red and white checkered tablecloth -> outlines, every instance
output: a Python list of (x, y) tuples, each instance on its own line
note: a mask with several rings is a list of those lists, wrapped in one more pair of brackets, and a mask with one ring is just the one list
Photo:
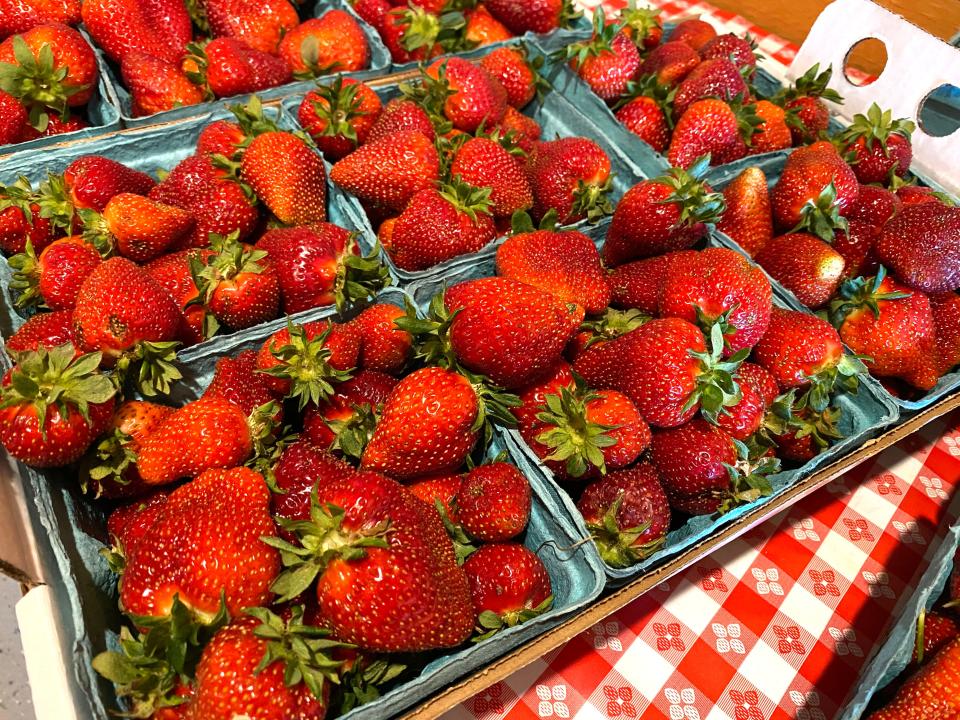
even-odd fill
[[(868, 659), (885, 640), (900, 605), (920, 580), (939, 541), (960, 515), (960, 412), (935, 422), (847, 474), (596, 625), (578, 637), (449, 712), (447, 720), (483, 720), (637, 718), (680, 720), (826, 720), (835, 716), (851, 696)], [(699, 15), (723, 32), (750, 33), (775, 64), (790, 65), (797, 47), (736, 15), (695, 0), (654, 0), (666, 20)], [(627, 4), (625, 0), (580, 0), (580, 6), (615, 11)]]

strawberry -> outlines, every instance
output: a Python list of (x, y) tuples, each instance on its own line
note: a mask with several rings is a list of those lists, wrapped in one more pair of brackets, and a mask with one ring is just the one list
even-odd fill
[(852, 278), (864, 275), (875, 275), (879, 267), (876, 257), (875, 246), (881, 232), (879, 227), (851, 219), (845, 232), (841, 230), (836, 231), (832, 246), (833, 250), (840, 254), (844, 260), (843, 279)]
[(370, 62), (370, 50), (360, 25), (349, 12), (338, 9), (331, 9), (318, 18), (308, 19), (287, 32), (280, 41), (279, 53), (292, 70), (295, 77), (302, 78), (330, 74), (334, 72), (354, 72), (366, 68)]
[(724, 431), (731, 437), (738, 441), (745, 442), (761, 428), (767, 407), (765, 402), (751, 384), (744, 382), (739, 382), (739, 372), (737, 378), (741, 396), (739, 402), (726, 408), (717, 418), (717, 426)]
[(85, 121), (82, 117), (74, 115), (65, 120), (59, 115), (48, 115), (46, 129), (41, 132), (29, 124), (24, 126), (20, 135), (19, 142), (27, 142), (42, 137), (51, 137), (74, 132), (89, 127), (89, 123)]
[(665, 318), (650, 321), (620, 337), (588, 348), (577, 357), (573, 367), (592, 388), (618, 390), (630, 398), (648, 424), (658, 427), (674, 427), (686, 422), (701, 410), (712, 421), (723, 408), (737, 403), (739, 392), (732, 375), (743, 358), (740, 353), (725, 361), (720, 360), (723, 344), (720, 326), (714, 324), (711, 333), (709, 353), (703, 333), (694, 325), (680, 318)]
[(834, 90), (827, 87), (832, 75), (832, 66), (820, 73), (819, 64), (815, 64), (796, 80), (793, 86), (787, 88), (776, 96), (775, 101), (783, 105), (787, 113), (787, 122), (790, 127), (794, 145), (808, 144), (825, 138), (830, 122), (830, 112), (824, 101), (828, 101), (839, 104), (843, 102), (842, 97)]
[(868, 716), (868, 720), (932, 720), (939, 717), (950, 718), (960, 712), (960, 638), (955, 638), (947, 644), (923, 667), (900, 687), (893, 699), (887, 706)]
[(396, 97), (387, 102), (370, 130), (366, 141), (371, 142), (409, 130), (416, 130), (420, 132), (432, 143), (436, 136), (435, 130), (427, 112), (413, 101)]
[(530, 428), (535, 428), (538, 424), (536, 416), (544, 410), (547, 395), (560, 395), (563, 388), (574, 389), (575, 385), (570, 364), (562, 358), (556, 361), (546, 373), (538, 380), (518, 390), (518, 397), (521, 403), (512, 410), (522, 432)]
[[(351, 475), (357, 472), (350, 464), (328, 452), (322, 450), (305, 439), (300, 440), (284, 448), (274, 468), (274, 475), (277, 486), (282, 492), (273, 494), (271, 501), (272, 515), (293, 520), (308, 520), (310, 516), (310, 497), (315, 485), (322, 487), (333, 480)], [(296, 535), (281, 529), (280, 535), (292, 541)]]
[(602, 313), (610, 303), (611, 292), (596, 247), (590, 238), (578, 231), (564, 231), (539, 230), (511, 235), (496, 250), (496, 269), (499, 276), (529, 284), (553, 295), (562, 301), (579, 305), (588, 316)]
[(574, 9), (573, 3), (568, 0), (486, 0), (484, 4), (488, 11), (516, 35), (522, 35), (528, 31), (540, 34), (547, 33), (560, 27), (567, 27), (580, 16), (580, 12)]
[(700, 55), (704, 60), (717, 59), (730, 59), (739, 69), (748, 71), (748, 77), (752, 76), (757, 63), (756, 44), (751, 36), (740, 37), (732, 33), (728, 33), (714, 37), (702, 45), (698, 50)]
[(833, 145), (825, 141), (821, 141), (796, 151), (789, 155), (780, 178), (770, 193), (775, 226), (782, 231), (807, 230), (827, 242), (832, 240), (835, 229), (844, 227), (843, 217), (856, 201), (859, 187), (855, 174), (839, 155)]
[(408, 130), (385, 136), (376, 140), (371, 139), (357, 150), (336, 163), (331, 170), (330, 179), (343, 189), (354, 194), (363, 201), (379, 203), (393, 210), (402, 211), (411, 198), (420, 191), (432, 187), (439, 178), (440, 166), (439, 155), (431, 140), (420, 131)]
[(854, 220), (881, 228), (900, 210), (903, 204), (897, 194), (883, 187), (872, 185), (861, 184), (859, 190), (857, 201), (851, 208), (847, 214), (848, 221)]
[(611, 290), (611, 304), (615, 307), (627, 309), (636, 309), (655, 316), (659, 311), (659, 297), (660, 287), (673, 260), (694, 251), (676, 251), (621, 265), (609, 272), (608, 280)]
[(960, 363), (960, 296), (955, 293), (944, 293), (929, 296), (936, 330), (936, 339), (938, 363), (938, 373), (944, 375)]
[(892, 271), (901, 282), (923, 292), (932, 293), (951, 291), (960, 288), (960, 208), (950, 207), (938, 202), (930, 202), (905, 207), (885, 225), (875, 246), (878, 259)]
[(505, 26), (493, 17), (482, 4), (472, 9), (466, 11), (466, 24), (463, 30), (464, 39), (474, 47), (479, 47), (511, 39), (513, 35)]
[[(274, 117), (264, 115), (262, 104), (255, 95), (244, 106), (239, 104), (228, 106), (235, 119), (230, 121), (226, 120), (218, 120), (208, 124), (203, 128), (197, 141), (196, 151), (197, 155), (222, 155), (229, 159), (238, 160), (243, 150), (254, 137), (265, 132), (279, 130)], [(223, 175), (222, 170), (217, 175)]]
[(405, 315), (404, 309), (388, 303), (377, 303), (367, 308), (351, 321), (359, 333), (361, 340), (359, 367), (391, 374), (397, 374), (404, 368), (411, 354), (412, 346), (412, 335), (395, 324), (396, 319)]
[(323, 720), (327, 713), (331, 682), (339, 682), (338, 672), (340, 664), (329, 657), (331, 642), (327, 637), (329, 631), (303, 622), (303, 606), (296, 606), (292, 618), (288, 621), (264, 608), (251, 609), (215, 634), (205, 647), (197, 665), (193, 697), (187, 704), (189, 717), (211, 720), (229, 720), (239, 716), (271, 718), (297, 718), (301, 720)]
[(194, 229), (195, 221), (190, 213), (177, 207), (156, 202), (144, 196), (130, 193), (120, 193), (111, 198), (101, 214), (91, 211), (82, 211), (81, 216), (85, 223), (84, 239), (99, 248), (115, 248), (122, 256), (139, 263), (144, 263), (154, 259), (177, 244)]
[(695, 67), (678, 85), (673, 101), (674, 116), (678, 118), (683, 116), (691, 105), (699, 100), (712, 97), (727, 101), (739, 98), (749, 98), (749, 89), (738, 67), (728, 58), (706, 59)]
[(55, 310), (51, 312), (38, 313), (32, 316), (15, 332), (5, 341), (5, 349), (10, 353), (20, 353), (28, 351), (35, 351), (39, 348), (50, 350), (58, 346), (66, 344), (76, 346), (76, 339), (73, 327), (72, 310)]
[(238, 406), (248, 417), (258, 408), (271, 402), (276, 399), (267, 385), (264, 375), (256, 372), (256, 351), (246, 350), (239, 353), (235, 357), (227, 356), (222, 357), (216, 362), (213, 378), (203, 394), (203, 398), (216, 397), (226, 399)]
[(344, 455), (359, 459), (375, 425), (377, 414), (397, 383), (395, 378), (375, 370), (359, 370), (355, 376), (337, 385), (332, 398), (320, 404), (307, 406), (303, 421), (303, 435), (319, 448), (341, 451)]
[(290, 65), (284, 59), (252, 48), (243, 41), (232, 37), (221, 37), (210, 40), (205, 45), (193, 44), (189, 46), (191, 54), (183, 63), (189, 77), (199, 85), (208, 88), (217, 98), (252, 93), (289, 82), (292, 77)]
[(74, 312), (74, 322), (79, 348), (86, 352), (97, 351), (102, 353), (101, 364), (105, 367), (117, 366), (124, 372), (134, 362), (140, 363), (137, 385), (146, 396), (169, 391), (169, 382), (181, 376), (171, 362), (173, 355), (173, 338), (177, 335), (182, 316), (175, 302), (157, 282), (139, 267), (125, 258), (115, 257), (100, 263), (84, 281), (78, 294)]
[(505, 112), (504, 117), (497, 129), (504, 134), (505, 138), (512, 140), (513, 146), (520, 149), (529, 154), (540, 139), (543, 130), (534, 119), (520, 112), (509, 105)]
[(662, 317), (678, 317), (693, 323), (701, 323), (706, 333), (714, 323), (719, 322), (723, 331), (727, 355), (755, 345), (763, 335), (769, 323), (772, 304), (772, 289), (763, 271), (736, 252), (725, 248), (709, 248), (695, 254), (687, 254), (677, 257), (669, 264), (659, 290), (659, 312)]
[(339, 76), (329, 85), (319, 85), (305, 96), (298, 110), (298, 120), (327, 159), (332, 162), (339, 160), (366, 142), (370, 132), (381, 112), (381, 102), (378, 95), (367, 85), (359, 81)]
[(815, 411), (809, 406), (802, 406), (793, 409), (784, 431), (778, 431), (775, 440), (777, 457), (798, 463), (805, 463), (817, 456), (833, 442), (844, 437), (837, 427), (841, 412), (836, 408), (830, 408), (820, 411)]
[(717, 35), (716, 31), (711, 24), (698, 18), (690, 18), (677, 23), (670, 35), (668, 39), (672, 42), (684, 42), (698, 52), (709, 42), (714, 39)]
[(489, 189), (480, 189), (455, 179), (438, 187), (421, 190), (413, 196), (394, 224), (391, 236), (385, 248), (396, 266), (408, 271), (425, 270), (449, 259), (479, 251), (496, 237), (496, 229), (490, 210)]
[(464, 477), (456, 499), (459, 523), (469, 535), (484, 542), (502, 542), (514, 538), (524, 531), (529, 519), (531, 504), (531, 489), (528, 479), (515, 467), (503, 461), (473, 467)]
[(28, 244), (25, 252), (9, 258), (10, 268), (15, 271), (8, 287), (15, 293), (14, 305), (18, 307), (27, 307), (41, 303), (51, 310), (73, 309), (82, 283), (101, 261), (101, 256), (94, 247), (76, 235), (54, 241), (37, 256), (33, 251), (32, 245)]
[(457, 508), (456, 497), (462, 485), (462, 477), (457, 474), (439, 474), (419, 479), (406, 486), (413, 495), (434, 508), (438, 500), (447, 518), (455, 525), (459, 523), (459, 517)]
[(637, 7), (636, 0), (629, 0), (628, 5), (620, 10), (619, 20), (624, 26), (624, 30), (641, 50), (653, 50), (660, 44), (663, 33), (663, 29), (660, 18), (661, 10), (651, 7)]
[(252, 48), (261, 52), (276, 53), (282, 38), (299, 24), (299, 18), (293, 5), (286, 0), (207, 0), (204, 4), (204, 8), (211, 33), (214, 37), (230, 36), (242, 40)]
[(674, 167), (665, 175), (638, 183), (625, 194), (616, 207), (602, 251), (603, 260), (609, 266), (619, 265), (630, 260), (658, 255), (671, 251), (689, 248), (705, 236), (707, 231), (705, 223), (715, 222), (724, 210), (724, 202), (722, 196), (709, 190), (699, 179), (706, 170), (708, 164), (703, 159), (686, 171)]
[[(460, 374), (438, 367), (427, 367), (413, 372), (399, 382), (387, 400), (375, 431), (362, 456), (361, 466), (365, 469), (377, 470), (401, 479), (408, 479), (432, 473), (442, 473), (459, 468), (475, 445), (478, 435), (476, 426), (479, 409), (478, 398), (470, 382)], [(426, 414), (418, 410), (425, 406), (436, 406), (436, 413)]]
[(712, 163), (719, 164), (739, 159), (748, 153), (747, 143), (754, 129), (754, 117), (749, 115), (751, 108), (737, 110), (724, 100), (711, 98), (694, 101), (679, 119), (673, 133), (667, 153), (668, 160), (676, 167), (690, 168), (702, 157), (707, 157)]
[(545, 82), (541, 77), (535, 64), (529, 60), (524, 45), (499, 47), (486, 54), (478, 63), (501, 83), (507, 92), (507, 103), (515, 109), (521, 109), (534, 99), (538, 91), (544, 86)]
[(567, 137), (538, 143), (534, 147), (527, 160), (527, 172), (533, 192), (534, 202), (531, 214), (539, 221), (551, 210), (555, 210), (560, 224), (571, 224), (586, 218), (593, 219), (612, 213), (612, 206), (607, 197), (612, 185), (610, 160), (602, 148), (590, 139), (582, 137)]
[(435, 61), (424, 72), (424, 89), (429, 93), (439, 92), (443, 97), (441, 112), (456, 128), (468, 133), (473, 133), (482, 125), (486, 127), (494, 126), (502, 120), (507, 104), (507, 94), (505, 89), (494, 76), (482, 67), (458, 57)]
[(118, 553), (121, 557), (132, 552), (153, 524), (167, 501), (171, 491), (167, 489), (153, 490), (147, 497), (118, 507), (110, 513), (107, 522), (107, 529), (114, 546), (113, 551)]
[(10, 35), (23, 32), (42, 23), (49, 22), (56, 22), (74, 26), (80, 22), (80, 2), (76, 0), (8, 0), (2, 4), (2, 21), (0, 21), (0, 38)]
[(931, 202), (942, 202), (949, 205), (939, 193), (931, 188), (914, 185), (904, 185), (896, 189), (896, 195), (901, 201), (903, 205), (920, 204)]
[[(952, 617), (936, 612), (923, 612), (918, 620), (918, 633), (919, 637), (911, 659), (911, 663), (921, 663), (923, 659), (932, 657), (949, 642), (960, 636), (960, 625)], [(918, 653), (918, 648), (923, 651)]]
[(194, 613), (213, 616), (224, 602), (231, 613), (266, 603), (272, 597), (269, 588), (280, 568), (278, 552), (260, 541), (261, 536), (272, 535), (275, 527), (269, 513), (270, 493), (262, 476), (246, 468), (208, 470), (192, 481), (173, 491), (140, 541), (127, 555), (126, 567), (120, 581), (120, 605), (125, 612), (140, 616), (163, 617), (169, 614), (176, 594)]
[(469, 636), (473, 622), (468, 580), (457, 564), (453, 549), (436, 510), (425, 505), (395, 481), (378, 473), (363, 472), (329, 482), (318, 488), (311, 509), (312, 522), (292, 524), (283, 521), (280, 526), (296, 530), (303, 548), (283, 554), (288, 567), (273, 586), (285, 602), (313, 586), (316, 577), (316, 595), (321, 616), (337, 638), (374, 652), (405, 652), (457, 646)]
[(307, 224), (326, 221), (326, 172), (322, 160), (304, 140), (291, 133), (279, 131), (265, 133), (257, 136), (246, 149), (241, 160), (240, 173), (242, 179), (253, 189), (257, 196), (283, 224)]
[(651, 76), (644, 76), (643, 80), (634, 84), (630, 93), (619, 101), (616, 107), (615, 117), (630, 131), (646, 142), (658, 153), (663, 153), (669, 145), (671, 130), (665, 110), (667, 102), (663, 98), (663, 87), (650, 80)]
[(663, 44), (653, 50), (644, 61), (640, 69), (640, 75), (653, 75), (658, 83), (671, 87), (676, 86), (696, 67), (702, 62), (698, 53), (685, 42), (675, 42), (671, 41)]
[(144, 0), (89, 0), (82, 3), (82, 17), (84, 25), (95, 41), (112, 60), (122, 65), (133, 52), (176, 64), (186, 52), (186, 45), (191, 39), (191, 22), (185, 3), (176, 1), (164, 2), (148, 2)]
[(108, 377), (96, 372), (100, 359), (98, 352), (77, 357), (73, 344), (64, 344), (48, 350), (42, 347), (16, 354), (14, 358), (15, 366), (5, 374), (0, 385), (0, 442), (11, 456), (33, 467), (56, 467), (66, 465), (80, 458), (92, 442), (108, 425), (113, 412), (115, 389)]
[(350, 0), (352, 6), (357, 15), (377, 31), (382, 34), (383, 28), (387, 13), (389, 13), (393, 6), (388, 0)]
[(819, 308), (829, 301), (839, 285), (845, 266), (844, 257), (828, 244), (814, 235), (802, 231), (773, 238), (756, 256), (756, 261), (778, 282), (793, 293), (802, 304), (813, 309)]
[(110, 200), (116, 195), (122, 193), (130, 193), (138, 195), (147, 195), (156, 183), (149, 175), (132, 169), (116, 161), (100, 155), (85, 155), (70, 163), (63, 172), (63, 183), (73, 206), (78, 209), (89, 209), (102, 213)]
[(754, 110), (760, 121), (752, 138), (749, 154), (757, 154), (790, 148), (792, 144), (791, 132), (786, 120), (786, 113), (781, 107), (767, 100), (758, 100), (754, 105)]
[(750, 362), (745, 362), (738, 368), (737, 376), (741, 389), (747, 384), (751, 387), (760, 399), (764, 407), (769, 407), (780, 394), (780, 387), (771, 372), (760, 365)]
[(930, 390), (940, 376), (937, 370), (935, 325), (928, 297), (922, 292), (910, 289), (887, 276), (882, 268), (875, 278), (858, 278), (841, 284), (838, 297), (830, 304), (830, 318), (845, 344), (854, 352), (865, 357), (864, 361), (872, 374), (879, 377), (898, 377), (921, 390)]
[(360, 348), (360, 335), (352, 324), (340, 324), (321, 320), (299, 325), (288, 324), (287, 328), (277, 331), (266, 340), (258, 352), (257, 369), (265, 374), (268, 387), (277, 394), (297, 398), (301, 408), (310, 403), (316, 404), (333, 394), (332, 382), (342, 382), (350, 377), (349, 371), (356, 366)]
[(523, 162), (505, 149), (497, 142), (486, 137), (469, 138), (457, 151), (450, 166), (450, 177), (460, 177), (461, 181), (479, 188), (489, 188), (490, 213), (495, 217), (511, 217), (515, 212), (529, 210), (533, 204), (532, 189), (524, 171)]
[(916, 128), (915, 122), (905, 119), (893, 119), (891, 110), (884, 111), (874, 102), (865, 114), (856, 114), (851, 124), (841, 136), (845, 154), (852, 157), (849, 162), (859, 181), (865, 184), (873, 183), (886, 184), (894, 176), (905, 177), (909, 171), (912, 158), (911, 134)]
[(381, 37), (395, 63), (403, 63), (428, 60), (455, 46), (459, 35), (465, 24), (465, 17), (459, 13), (444, 13), (440, 15), (429, 12), (412, 3), (409, 8), (395, 7), (385, 14), (380, 30)]
[(474, 612), (480, 634), (477, 639), (484, 639), (491, 636), (503, 628), (516, 626), (546, 612), (552, 604), (553, 598), (551, 581), (545, 565), (534, 552), (518, 543), (499, 543), (482, 547), (468, 557), (463, 566), (469, 581)]
[(203, 304), (195, 301), (199, 295), (191, 270), (191, 258), (195, 257), (202, 260), (214, 252), (209, 249), (194, 248), (161, 256), (144, 266), (143, 270), (162, 288), (169, 294), (181, 312), (180, 323), (177, 338), (186, 345), (192, 345), (200, 342), (216, 332), (216, 324), (208, 310)]
[(647, 558), (664, 545), (671, 520), (670, 507), (656, 470), (650, 463), (644, 462), (633, 468), (616, 471), (587, 486), (577, 504), (604, 562), (613, 567), (629, 567)]
[(28, 125), (29, 119), (27, 109), (14, 96), (0, 90), (0, 145), (13, 144), (21, 141), (22, 128)]
[(146, 116), (184, 106), (198, 104), (204, 101), (204, 93), (177, 64), (136, 50), (131, 50), (125, 54), (120, 67), (124, 85), (129, 89), (132, 99), (132, 112), (134, 116)]
[(39, 253), (56, 237), (71, 229), (73, 224), (73, 208), (67, 208), (64, 214), (57, 213), (54, 217), (48, 218), (43, 217), (45, 208), (41, 210), (41, 203), (43, 199), (43, 186), (39, 192), (35, 191), (28, 179), (22, 176), (13, 183), (5, 186), (0, 184), (0, 249), (9, 254), (24, 253), (28, 240), (32, 245), (35, 252)]
[(594, 13), (594, 32), (589, 40), (573, 43), (563, 49), (561, 56), (569, 60), (570, 65), (600, 98), (606, 101), (616, 100), (626, 92), (628, 85), (637, 75), (641, 62), (639, 51), (634, 43), (619, 24), (606, 24), (602, 10)]
[(773, 236), (772, 214), (766, 176), (760, 167), (748, 167), (723, 189), (726, 210), (717, 222), (717, 229), (727, 235), (753, 258), (769, 243)]

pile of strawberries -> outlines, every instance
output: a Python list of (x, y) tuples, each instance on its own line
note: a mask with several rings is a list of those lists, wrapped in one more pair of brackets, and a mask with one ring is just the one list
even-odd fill
[(0, 7), (0, 132), (0, 146), (71, 132), (88, 126), (84, 111), (94, 95), (100, 75), (95, 52), (81, 33), (73, 27), (80, 19), (79, 1), (59, 3), (14, 3), (15, 8)]
[(817, 66), (774, 97), (765, 100), (753, 85), (758, 59), (752, 39), (731, 34), (719, 35), (711, 24), (699, 19), (682, 20), (665, 39), (656, 9), (638, 8), (632, 3), (615, 19), (606, 19), (601, 11), (596, 14), (593, 38), (571, 45), (556, 54), (566, 59), (597, 95), (613, 107), (617, 119), (659, 153), (665, 154), (673, 166), (688, 168), (697, 158), (710, 153), (712, 164), (728, 163), (750, 155), (785, 149), (813, 141), (828, 129), (829, 111), (823, 100), (840, 101), (838, 93), (826, 87), (832, 71), (820, 72)]
[(582, 16), (570, 0), (472, 0), (468, 2), (443, 0), (349, 0), (355, 11), (380, 34), (395, 63), (428, 61), (442, 54), (459, 52), (511, 39), (529, 32), (543, 34), (569, 27)]
[(718, 225), (804, 306), (818, 312), (836, 326), (845, 344), (863, 358), (868, 368), (896, 396), (912, 397), (930, 390), (944, 374), (960, 364), (960, 223), (960, 210), (945, 196), (907, 179), (912, 159), (912, 121), (893, 119), (891, 113), (874, 105), (831, 142), (822, 140), (790, 154), (771, 190), (761, 167), (748, 167), (723, 190), (728, 209)]
[(280, 0), (249, 2), (242, 0), (204, 0), (196, 3), (183, 0), (86, 0), (82, 7), (83, 23), (99, 47), (119, 66), (123, 81), (132, 96), (132, 111), (135, 116), (149, 115), (182, 106), (197, 104), (212, 99), (252, 93), (290, 82), (335, 73), (361, 70), (369, 66), (372, 52), (361, 26), (350, 13), (336, 8), (301, 22), (296, 3)]
[[(375, 293), (390, 280), (377, 255), (361, 257), (355, 233), (326, 221), (326, 171), (322, 160), (306, 138), (280, 129), (253, 104), (235, 108), (237, 121), (219, 120), (202, 129), (195, 152), (171, 169), (160, 182), (104, 156), (82, 156), (34, 189), (26, 178), (0, 189), (0, 247), (8, 254), (14, 274), (10, 289), (16, 307), (37, 310), (7, 342), (8, 352), (23, 352), (71, 341), (79, 353), (99, 353), (99, 366), (116, 374), (120, 386), (128, 376), (142, 394), (165, 391), (178, 375), (172, 363), (175, 345), (189, 346), (203, 341), (222, 328), (234, 332), (281, 316), (335, 303), (342, 306)], [(25, 461), (40, 465), (60, 464), (35, 454)]]
[(607, 153), (590, 138), (570, 137), (541, 141), (541, 126), (519, 110), (533, 101), (543, 82), (522, 44), (497, 48), (475, 63), (457, 57), (435, 61), (423, 70), (416, 82), (400, 84), (401, 95), (383, 104), (376, 92), (362, 83), (344, 78), (305, 96), (298, 110), (299, 121), (333, 164), (330, 180), (359, 199), (394, 265), (406, 271), (422, 271), (450, 259), (480, 250), (509, 228), (515, 215), (529, 213), (535, 223), (549, 217), (565, 225), (587, 218), (595, 219), (610, 211), (611, 167)]

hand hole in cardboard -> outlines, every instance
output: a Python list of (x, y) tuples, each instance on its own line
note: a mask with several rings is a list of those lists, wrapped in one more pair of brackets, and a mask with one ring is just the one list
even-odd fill
[(928, 94), (921, 102), (917, 116), (920, 128), (928, 135), (935, 137), (943, 137), (953, 134), (960, 126), (960, 88), (950, 84), (943, 84)]
[(887, 49), (883, 41), (873, 37), (862, 39), (853, 45), (845, 56), (843, 70), (846, 80), (853, 85), (859, 87), (869, 85), (877, 80), (885, 68), (887, 61)]

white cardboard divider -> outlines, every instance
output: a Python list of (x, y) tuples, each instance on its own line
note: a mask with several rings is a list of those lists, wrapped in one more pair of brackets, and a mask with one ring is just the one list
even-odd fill
[[(822, 69), (831, 64), (834, 70), (830, 85), (844, 97), (843, 105), (833, 105), (832, 109), (849, 122), (856, 113), (865, 113), (873, 102), (892, 110), (895, 117), (913, 119), (919, 127), (913, 136), (914, 167), (953, 193), (960, 194), (960, 130), (941, 138), (933, 137), (923, 130), (918, 117), (924, 101), (930, 93), (946, 83), (960, 88), (960, 49), (955, 48), (869, 0), (834, 0), (818, 17), (791, 65), (790, 77), (795, 79), (817, 62)], [(869, 85), (855, 86), (847, 80), (843, 71), (848, 53), (859, 41), (872, 38), (882, 41), (886, 47), (887, 63), (879, 77)]]
[(36, 716), (41, 719), (78, 720), (73, 703), (73, 696), (68, 683), (68, 675), (65, 659), (61, 651), (62, 644), (55, 618), (54, 605), (51, 588), (46, 585), (40, 585), (30, 590), (16, 605), (15, 609), (27, 666), (27, 671)]

